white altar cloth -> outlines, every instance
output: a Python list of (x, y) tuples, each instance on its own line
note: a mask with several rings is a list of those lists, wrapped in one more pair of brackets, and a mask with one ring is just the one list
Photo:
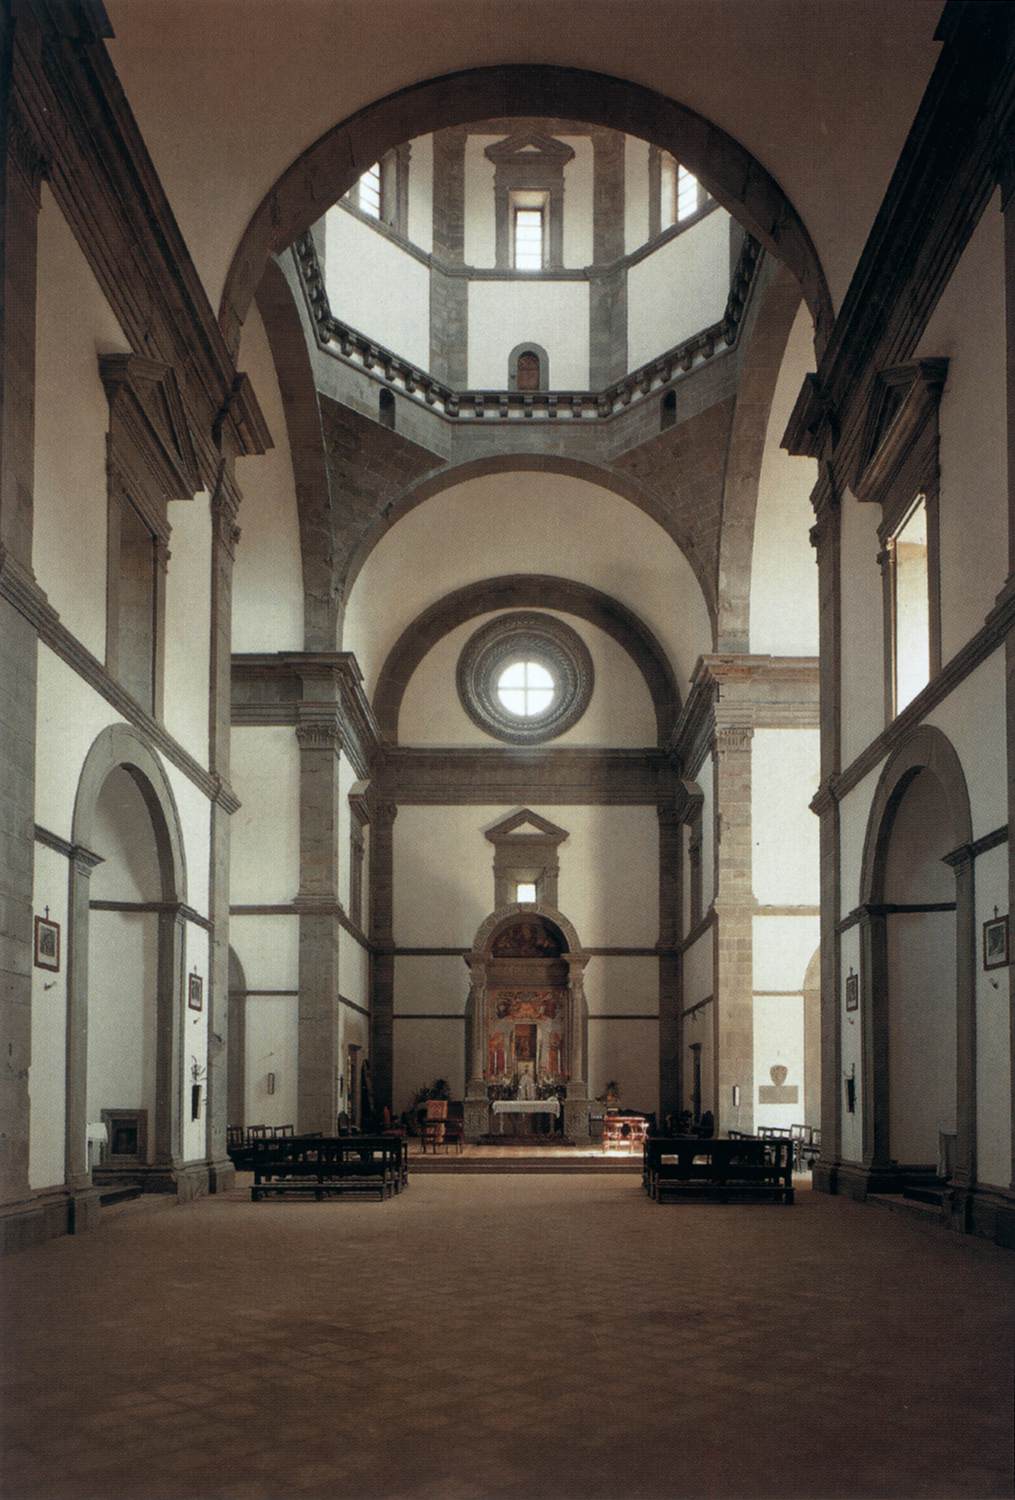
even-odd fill
[(537, 1100), (497, 1100), (492, 1103), (493, 1114), (514, 1113), (548, 1113), (558, 1117), (560, 1113), (560, 1103), (557, 1098)]

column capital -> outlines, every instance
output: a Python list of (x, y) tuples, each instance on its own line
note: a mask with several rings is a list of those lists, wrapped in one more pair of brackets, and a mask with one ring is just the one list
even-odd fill
[(343, 749), (344, 743), (337, 713), (319, 709), (305, 710), (301, 707), (295, 732), (301, 751), (332, 750), (336, 755)]
[(721, 755), (733, 752), (750, 752), (754, 731), (750, 725), (730, 725), (717, 727), (715, 738), (716, 748)]
[(104, 862), (104, 857), (90, 850), (85, 846), (78, 844), (71, 847), (71, 860), (75, 873), (86, 879), (90, 878), (93, 871), (98, 865)]

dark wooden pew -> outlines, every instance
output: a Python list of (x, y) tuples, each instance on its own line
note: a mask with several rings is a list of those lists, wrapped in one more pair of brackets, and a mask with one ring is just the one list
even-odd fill
[(375, 1193), (382, 1201), (408, 1185), (407, 1155), (404, 1140), (395, 1135), (349, 1135), (336, 1137), (294, 1136), (257, 1140), (250, 1143), (250, 1162), (255, 1178), (250, 1192), (252, 1201), (258, 1201), (268, 1194), (312, 1194), (319, 1202), (327, 1193)]
[(643, 1185), (651, 1197), (660, 1203), (667, 1194), (688, 1197), (714, 1197), (722, 1201), (744, 1197), (770, 1198), (790, 1204), (795, 1200), (792, 1177), (794, 1151), (792, 1140), (747, 1138), (729, 1139), (686, 1137), (649, 1137), (645, 1142), (643, 1160)]

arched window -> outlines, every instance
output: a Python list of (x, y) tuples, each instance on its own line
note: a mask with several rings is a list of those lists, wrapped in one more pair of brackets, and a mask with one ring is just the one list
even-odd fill
[(675, 425), (677, 413), (676, 394), (675, 390), (669, 390), (662, 396), (660, 404), (660, 430), (664, 431)]
[(509, 366), (508, 373), (510, 390), (531, 392), (549, 389), (549, 365), (547, 353), (540, 345), (528, 343), (516, 347), (509, 356)]
[(395, 426), (395, 398), (393, 392), (387, 389), (381, 389), (379, 396), (379, 421), (381, 425), (393, 430)]

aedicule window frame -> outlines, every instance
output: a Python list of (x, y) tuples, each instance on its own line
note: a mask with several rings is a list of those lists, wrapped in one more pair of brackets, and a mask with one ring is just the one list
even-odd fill
[[(879, 503), (883, 514), (878, 528), (879, 550), (877, 558), (882, 578), (883, 638), (883, 708), (886, 727), (911, 705), (898, 703), (897, 574), (896, 540), (920, 502), (924, 503), (926, 518), (928, 637), (928, 684), (939, 674), (942, 666), (940, 592), (939, 501), (940, 482), (938, 409), (948, 370), (948, 359), (922, 359), (911, 364), (881, 371), (869, 409), (867, 435), (863, 450), (866, 455), (856, 474), (853, 487), (858, 501)], [(920, 700), (918, 691), (911, 702)]]

